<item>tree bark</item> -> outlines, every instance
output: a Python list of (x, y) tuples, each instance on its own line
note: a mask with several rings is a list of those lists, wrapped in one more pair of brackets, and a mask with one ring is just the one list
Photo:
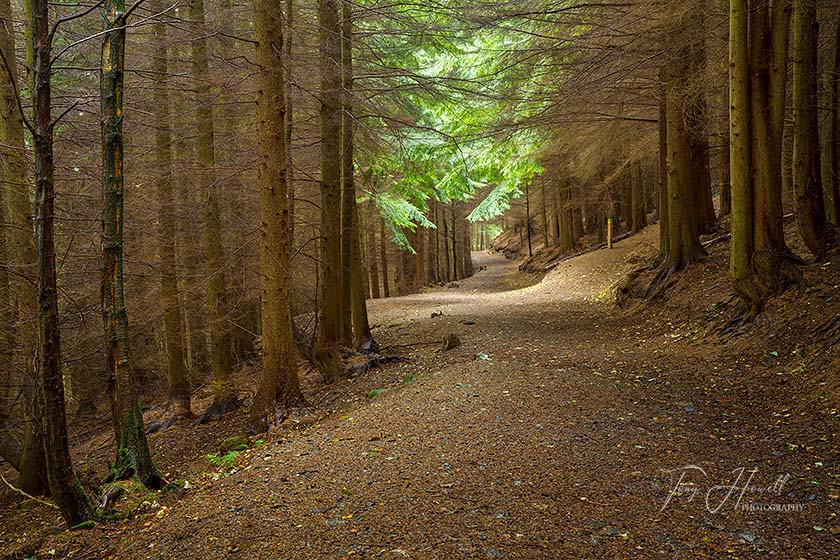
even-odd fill
[(367, 255), (369, 266), (371, 298), (378, 300), (381, 296), (379, 273), (379, 268), (377, 260), (378, 247), (377, 242), (375, 215), (372, 202), (369, 207), (367, 234), (368, 238), (367, 249)]
[(669, 245), (669, 218), (667, 182), (668, 178), (668, 148), (667, 135), (668, 119), (667, 96), (667, 70), (664, 65), (660, 70), (659, 78), (660, 82), (659, 89), (659, 121), (658, 125), (659, 137), (657, 200), (657, 213), (659, 220), (659, 230), (660, 252), (657, 260), (662, 263), (667, 260)]
[[(722, 217), (731, 215), (731, 164), (729, 111), (730, 87), (728, 81), (728, 70), (724, 69), (720, 74), (722, 79), (719, 91), (721, 109), (718, 120), (718, 135), (721, 147), (718, 170), (719, 204), (719, 216)], [(729, 26), (722, 26), (718, 36), (725, 49), (729, 49)], [(723, 12), (728, 12), (729, 6), (729, 0), (718, 0)], [(723, 63), (729, 62), (727, 57)]]
[(528, 253), (528, 257), (533, 257), (532, 239), (531, 230), (531, 222), (530, 199), (530, 185), (526, 182), (525, 189), (526, 215), (526, 229), (527, 233)]
[(173, 209), (175, 204), (172, 187), (172, 152), (170, 124), (170, 102), (167, 87), (168, 58), (166, 25), (162, 22), (156, 22), (153, 29), (155, 49), (153, 57), (153, 67), (157, 77), (153, 97), (153, 110), (156, 114), (155, 141), (156, 164), (157, 170), (156, 185), (158, 208), (158, 220), (161, 298), (164, 311), (164, 334), (169, 382), (169, 392), (168, 397), (171, 415), (175, 419), (190, 417), (190, 386), (185, 367), (182, 332), (183, 328), (178, 290), (176, 247), (177, 234)]
[[(300, 389), (297, 371), (297, 362), (289, 298), (289, 256), (290, 236), (286, 173), (284, 77), (282, 10), (280, 4), (273, 0), (253, 0), (256, 47), (256, 61), (258, 68), (257, 122), (259, 141), (260, 232), (260, 292), (262, 331), (263, 369), (258, 390), (251, 411), (251, 421), (255, 429), (262, 430), (268, 426), (267, 418), (274, 420), (285, 417), (287, 408), (299, 404), (303, 399)], [(275, 408), (281, 409), (279, 414), (271, 415)]]
[(462, 261), (461, 269), (463, 273), (463, 278), (467, 278), (473, 276), (473, 265), (471, 255), (471, 225), (467, 218), (466, 203), (462, 205), (463, 211), (463, 215), (461, 219), (462, 223), (460, 244), (462, 253)]
[(669, 221), (668, 242), (668, 252), (663, 271), (666, 276), (687, 267), (699, 260), (704, 254), (699, 238), (701, 222), (698, 215), (701, 210), (697, 205), (698, 178), (695, 174), (694, 163), (698, 157), (702, 162), (702, 147), (693, 142), (693, 134), (687, 127), (686, 110), (685, 103), (687, 99), (687, 81), (690, 71), (690, 60), (686, 51), (679, 51), (668, 65), (667, 94), (667, 182)]
[(646, 211), (643, 180), (642, 175), (641, 162), (633, 162), (631, 172), (631, 231), (636, 234), (645, 226), (646, 216)]
[(286, 172), (289, 239), (289, 252), (291, 257), (294, 251), (295, 241), (295, 210), (296, 206), (295, 191), (293, 145), (294, 101), (292, 89), (294, 81), (292, 73), (293, 48), (294, 10), (294, 0), (285, 0), (285, 15), (284, 54), (285, 58), (284, 75), (284, 96), (285, 106), (284, 129)]
[(203, 418), (208, 418), (229, 412), (238, 406), (234, 389), (229, 383), (233, 367), (230, 327), (228, 318), (227, 277), (221, 231), (221, 220), (217, 182), (215, 170), (215, 137), (206, 34), (204, 0), (190, 0), (190, 15), (199, 34), (192, 43), (192, 71), (195, 82), (197, 108), (196, 113), (196, 153), (199, 167), (198, 178), (198, 187), (202, 197), (204, 220), (204, 245), (206, 262), (208, 321), (214, 392), (213, 402)]
[[(27, 171), (23, 118), (18, 108), (15, 87), (20, 88), (17, 72), (11, 6), (9, 0), (1, 0), (0, 5), (0, 17), (3, 27), (0, 37), (0, 49), (9, 65), (9, 73), (4, 66), (0, 72), (4, 77), (0, 86), (0, 150), (2, 154), (7, 213), (9, 222), (7, 245), (15, 273), (9, 281), (9, 287), (16, 297), (9, 302), (14, 306), (13, 315), (18, 318), (9, 334), (16, 334), (18, 353), (12, 357), (13, 370), (18, 368), (22, 373), (18, 381), (24, 388), (24, 400), (21, 410), (24, 421), (22, 460), (14, 467), (21, 467), (19, 485), (28, 494), (39, 495), (48, 491), (46, 465), (41, 432), (36, 417), (37, 381), (35, 365), (30, 357), (35, 355), (36, 335), (32, 318), (36, 316), (36, 251), (34, 241), (30, 196), (31, 188)], [(27, 33), (26, 52), (32, 54), (31, 32)], [(27, 31), (31, 31), (31, 22), (26, 22)], [(31, 7), (27, 15), (31, 17)]]
[(569, 207), (570, 201), (570, 191), (571, 187), (568, 179), (559, 181), (558, 186), (559, 196), (557, 212), (559, 225), (559, 243), (560, 249), (564, 252), (572, 252), (575, 244), (571, 211)]
[(321, 219), (321, 310), (320, 329), (315, 354), (316, 366), (329, 382), (335, 380), (342, 372), (338, 348), (345, 339), (344, 332), (342, 293), (341, 198), (341, 157), (340, 148), (341, 126), (341, 91), (342, 87), (341, 64), (341, 31), (338, 13), (338, 0), (318, 0), (317, 6), (320, 52), (320, 94), (321, 106), (320, 115)]
[(829, 169), (829, 183), (827, 187), (831, 202), (831, 216), (835, 225), (840, 226), (840, 150), (838, 150), (838, 137), (840, 133), (840, 8), (836, 16), (837, 22), (835, 28), (833, 68), (830, 79), (830, 116), (828, 146), (827, 154)]
[(385, 299), (390, 297), (390, 283), (388, 267), (387, 248), (387, 243), (386, 226), (380, 216), (380, 246), (379, 244), (380, 253), (382, 280), (382, 295)]
[(825, 212), (820, 163), (817, 73), (818, 75), (817, 52), (819, 30), (816, 5), (812, 0), (795, 0), (794, 21), (793, 107), (794, 127), (794, 198), (799, 229), (805, 243), (816, 259), (823, 259), (834, 242), (834, 229), (827, 221)]
[[(7, 227), (0, 227), (0, 456), (16, 469), (20, 470), (20, 460), (21, 450), (15, 441), (8, 425), (10, 416), (10, 404), (9, 395), (13, 386), (12, 376), (16, 338), (16, 330), (14, 312), (14, 300), (11, 290), (8, 268), (4, 263), (9, 263), (7, 248)], [(8, 220), (5, 189), (0, 188), (0, 223), (7, 224)], [(0, 171), (6, 176), (5, 159), (0, 159)], [(0, 30), (0, 40), (6, 39), (2, 36), (5, 24)], [(10, 20), (5, 20), (0, 23), (8, 24)], [(0, 11), (4, 6), (0, 5)]]
[(123, 247), (124, 215), (123, 98), (125, 40), (125, 0), (105, 0), (104, 7), (105, 35), (102, 45), (100, 78), (103, 171), (103, 209), (101, 242), (103, 259), (101, 292), (106, 344), (106, 364), (108, 375), (108, 386), (111, 391), (118, 449), (110, 478), (114, 480), (135, 477), (143, 484), (155, 490), (163, 486), (163, 480), (152, 461), (145, 434), (138, 384), (130, 357), (128, 333), (128, 320), (125, 305), (123, 271)]
[(748, 305), (748, 319), (758, 313), (768, 297), (780, 293), (789, 283), (798, 279), (798, 272), (788, 260), (782, 229), (781, 189), (781, 163), (780, 152), (784, 122), (784, 83), (778, 75), (786, 65), (787, 39), (789, 18), (785, 16), (785, 2), (779, 2), (771, 9), (765, 5), (751, 10), (746, 0), (732, 0), (730, 14), (730, 104), (732, 191), (732, 248), (730, 260), (730, 272), (735, 290)]
[(341, 33), (340, 46), (341, 79), (342, 85), (340, 97), (341, 101), (341, 141), (340, 158), (341, 196), (340, 257), (341, 261), (339, 309), (343, 339), (343, 344), (348, 348), (353, 347), (353, 316), (352, 318), (354, 288), (353, 283), (353, 239), (357, 226), (354, 222), (356, 216), (353, 150), (353, 126), (351, 109), (352, 67), (352, 45), (349, 31), (345, 29), (350, 10), (345, 1), (340, 0), (342, 13), (340, 20)]
[(93, 509), (73, 470), (69, 449), (65, 408), (64, 389), (61, 366), (56, 260), (54, 238), (54, 203), (55, 197), (53, 143), (53, 123), (51, 115), (51, 43), (48, 0), (32, 0), (32, 41), (34, 56), (32, 101), (33, 105), (33, 138), (35, 158), (36, 202), (35, 230), (37, 253), (37, 290), (38, 360), (39, 382), (36, 410), (41, 413), (40, 429), (44, 435), (44, 448), (47, 455), (47, 470), (50, 492), (67, 524), (73, 526), (93, 518)]
[(356, 198), (354, 158), (354, 127), (353, 40), (353, 18), (352, 5), (349, 0), (342, 0), (341, 39), (342, 79), (343, 83), (342, 140), (343, 144), (342, 163), (342, 184), (345, 204), (348, 215), (348, 227), (343, 232), (349, 239), (348, 266), (344, 266), (344, 274), (350, 274), (346, 281), (351, 286), (348, 300), (351, 322), (352, 342), (355, 348), (368, 352), (376, 348), (368, 321), (365, 282), (365, 267), (363, 261), (361, 241), (362, 230)]

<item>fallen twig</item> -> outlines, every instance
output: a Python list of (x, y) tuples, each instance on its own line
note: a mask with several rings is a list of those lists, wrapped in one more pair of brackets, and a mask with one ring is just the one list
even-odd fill
[(9, 483), (7, 479), (0, 472), (0, 478), (10, 489), (26, 498), (30, 499), (42, 504), (46, 505), (55, 509), (59, 509), (58, 506), (53, 503), (36, 497), (29, 494)]

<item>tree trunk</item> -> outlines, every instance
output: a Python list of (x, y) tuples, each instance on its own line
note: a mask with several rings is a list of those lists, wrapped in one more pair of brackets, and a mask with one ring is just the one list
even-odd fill
[(527, 243), (528, 241), (528, 256), (533, 257), (532, 239), (531, 232), (531, 223), (530, 200), (530, 185), (526, 182), (525, 189), (526, 215)]
[(457, 237), (459, 229), (457, 226), (457, 213), (456, 209), (457, 203), (453, 200), (450, 204), (450, 215), (451, 219), (450, 228), (451, 241), (452, 259), (452, 276), (453, 280), (458, 280), (462, 278), (459, 272), (461, 269), (461, 264), (459, 257), (459, 253), (460, 243)]
[(340, 310), (344, 346), (353, 347), (353, 296), (355, 292), (353, 284), (353, 239), (358, 227), (356, 220), (357, 214), (355, 210), (356, 200), (354, 173), (352, 95), (352, 22), (348, 19), (353, 15), (345, 0), (341, 0), (340, 37), (341, 87), (341, 148), (340, 152), (341, 164), (341, 233), (340, 237), (341, 249), (341, 285)]
[(102, 151), (103, 157), (103, 198), (102, 235), (101, 239), (103, 262), (101, 291), (106, 343), (106, 360), (109, 386), (112, 396), (118, 450), (110, 478), (114, 480), (136, 477), (142, 484), (154, 489), (162, 487), (163, 481), (152, 460), (145, 434), (138, 384), (130, 358), (127, 316), (124, 297), (123, 262), (124, 200), (123, 121), (123, 94), (125, 39), (125, 6), (123, 0), (106, 0), (104, 5), (105, 35), (102, 45), (101, 92)]
[(833, 68), (830, 79), (830, 115), (828, 147), (829, 182), (826, 186), (829, 192), (831, 203), (831, 216), (835, 225), (840, 226), (840, 150), (838, 150), (838, 135), (840, 135), (840, 8), (836, 16), (837, 22), (835, 28)]
[[(354, 95), (353, 74), (353, 19), (352, 6), (349, 0), (342, 0), (341, 37), (341, 49), (343, 88), (342, 135), (343, 148), (342, 152), (342, 180), (345, 208), (348, 213), (347, 226), (342, 233), (349, 238), (349, 251), (346, 255), (349, 260), (349, 266), (344, 266), (344, 274), (349, 274), (349, 279), (344, 280), (350, 287), (350, 293), (347, 302), (351, 319), (352, 346), (365, 352), (375, 349), (369, 324), (366, 304), (365, 271), (363, 260), (361, 242), (362, 229), (359, 218), (354, 177), (354, 124), (353, 99)], [(342, 244), (347, 244), (344, 238)]]
[(338, 349), (344, 339), (342, 296), (341, 197), (341, 157), (340, 148), (341, 126), (341, 32), (338, 14), (338, 0), (318, 0), (317, 6), (320, 52), (320, 92), (321, 108), (320, 113), (321, 217), (321, 316), (319, 336), (315, 353), (317, 367), (329, 382), (335, 379), (343, 372)]
[(730, 272), (735, 290), (749, 306), (748, 317), (754, 316), (769, 296), (779, 293), (792, 281), (797, 279), (798, 271), (788, 262), (782, 227), (781, 194), (781, 163), (780, 152), (784, 119), (784, 82), (777, 77), (786, 65), (787, 38), (789, 18), (785, 16), (784, 1), (774, 5), (771, 15), (768, 5), (749, 11), (746, 0), (732, 0), (730, 14), (730, 100), (732, 191), (732, 248), (730, 260)]
[(378, 248), (376, 230), (375, 215), (372, 202), (369, 207), (367, 234), (368, 238), (367, 251), (367, 255), (369, 264), (370, 284), (371, 295), (373, 299), (379, 299), (381, 295), (379, 275), (379, 269), (377, 259)]
[[(6, 371), (10, 373), (18, 368), (22, 373), (20, 379), (15, 381), (24, 387), (24, 400), (21, 410), (24, 421), (22, 456), (14, 468), (20, 467), (19, 487), (30, 495), (40, 495), (48, 491), (46, 463), (41, 431), (38, 426), (36, 406), (38, 381), (32, 357), (35, 353), (37, 338), (32, 319), (36, 316), (36, 250), (34, 242), (29, 182), (25, 149), (23, 117), (18, 109), (15, 86), (20, 87), (17, 75), (11, 5), (8, 0), (0, 0), (0, 18), (4, 27), (0, 33), (0, 49), (9, 64), (10, 75), (4, 67), (0, 72), (6, 78), (0, 81), (0, 152), (2, 159), (7, 215), (10, 226), (6, 239), (10, 261), (16, 273), (9, 280), (9, 289), (17, 296), (8, 302), (15, 307), (11, 313), (18, 318), (8, 334), (17, 336), (18, 355), (11, 357), (13, 367)], [(32, 53), (33, 41), (27, 40), (27, 52)], [(27, 22), (27, 30), (31, 31), (31, 25)]]
[(32, 96), (33, 110), (33, 138), (35, 158), (36, 200), (35, 232), (37, 249), (38, 351), (39, 389), (36, 400), (39, 404), (36, 408), (42, 415), (40, 425), (44, 438), (44, 448), (47, 454), (47, 472), (50, 491), (67, 524), (73, 526), (93, 518), (93, 509), (73, 470), (69, 449), (61, 364), (57, 279), (54, 238), (54, 206), (55, 194), (53, 148), (53, 122), (51, 116), (51, 42), (48, 0), (32, 0), (32, 41), (35, 60)]
[(221, 220), (215, 166), (215, 138), (206, 35), (204, 0), (190, 0), (190, 15), (200, 35), (192, 42), (192, 71), (195, 82), (197, 106), (196, 115), (197, 138), (196, 143), (196, 152), (199, 168), (198, 187), (203, 199), (206, 270), (208, 277), (207, 288), (208, 321), (214, 390), (213, 402), (204, 415), (205, 419), (226, 413), (237, 407), (237, 402), (234, 389), (230, 384), (230, 378), (233, 368), (231, 337), (228, 317), (227, 278), (221, 232)]
[(668, 120), (667, 97), (667, 81), (668, 77), (666, 67), (664, 66), (660, 69), (659, 104), (659, 121), (658, 125), (659, 137), (657, 198), (657, 213), (659, 220), (659, 230), (660, 252), (657, 260), (662, 263), (667, 260), (669, 245), (669, 231), (670, 227), (669, 220), (668, 197), (667, 183), (668, 179), (668, 145), (667, 138)]
[(570, 211), (572, 215), (573, 229), (573, 240), (575, 244), (585, 235), (584, 224), (584, 214), (583, 207), (580, 201), (580, 187), (575, 185), (572, 192), (571, 205)]
[[(721, 85), (719, 91), (721, 109), (718, 120), (718, 134), (721, 147), (718, 170), (719, 202), (719, 216), (722, 217), (731, 215), (731, 165), (729, 109), (730, 88), (728, 81), (728, 71), (724, 69), (721, 74)], [(718, 34), (719, 40), (725, 50), (729, 48), (729, 28), (725, 25)], [(729, 0), (719, 0), (722, 12), (728, 12)]]
[[(251, 421), (254, 428), (261, 430), (285, 416), (287, 408), (298, 404), (303, 400), (298, 379), (296, 354), (289, 300), (289, 255), (290, 237), (286, 173), (284, 78), (282, 11), (279, 3), (272, 0), (253, 0), (256, 53), (258, 91), (257, 104), (257, 123), (259, 139), (260, 230), (260, 279), (263, 367), (260, 383), (251, 411)], [(272, 415), (275, 407), (281, 408), (280, 414)]]
[(823, 259), (834, 242), (834, 229), (827, 221), (825, 212), (820, 163), (817, 72), (817, 50), (819, 30), (816, 6), (813, 0), (795, 0), (794, 23), (793, 105), (794, 127), (794, 196), (797, 220), (802, 238), (813, 255), (818, 259)]
[(684, 50), (677, 53), (668, 65), (667, 92), (667, 186), (669, 218), (668, 243), (668, 252), (663, 271), (666, 276), (689, 266), (700, 259), (704, 253), (699, 240), (700, 219), (697, 214), (701, 209), (697, 207), (697, 178), (694, 173), (694, 163), (698, 157), (702, 160), (702, 148), (693, 142), (692, 133), (687, 127), (686, 108), (687, 94), (686, 90), (690, 67), (688, 54)]
[(293, 46), (294, 0), (285, 0), (285, 24), (284, 47), (285, 62), (284, 81), (284, 92), (285, 110), (284, 131), (286, 170), (289, 241), (289, 255), (293, 255), (295, 243), (295, 210), (296, 206), (295, 195), (293, 144), (294, 102), (292, 89), (294, 82), (294, 78), (292, 74)]
[[(9, 395), (13, 386), (12, 376), (16, 338), (16, 332), (13, 297), (11, 290), (8, 269), (5, 263), (9, 263), (6, 234), (8, 228), (0, 226), (0, 457), (9, 463), (14, 469), (19, 470), (21, 450), (10, 430), (8, 424), (10, 416), (10, 404)], [(8, 220), (5, 189), (0, 188), (0, 223), (7, 224)], [(5, 159), (0, 159), (0, 171), (6, 176)], [(0, 27), (0, 40), (6, 39), (2, 36), (4, 31)], [(4, 19), (3, 23), (7, 24), (10, 20)], [(0, 11), (4, 6), (0, 5)]]
[[(438, 279), (437, 228), (430, 228), (426, 230), (426, 236), (425, 241), (427, 249), (426, 269), (427, 275), (425, 284), (430, 285), (438, 284)], [(434, 199), (429, 202), (429, 220), (433, 223), (435, 223)]]
[(380, 216), (380, 246), (379, 244), (380, 253), (382, 280), (382, 295), (385, 299), (390, 297), (390, 284), (387, 254), (387, 243), (386, 226)]
[(645, 211), (645, 202), (643, 180), (642, 175), (641, 162), (633, 162), (631, 172), (631, 232), (638, 233), (645, 225), (646, 218)]
[(158, 219), (161, 297), (164, 310), (164, 333), (169, 383), (169, 398), (170, 413), (176, 419), (190, 417), (190, 383), (185, 371), (182, 331), (183, 327), (178, 292), (175, 218), (173, 213), (174, 199), (172, 188), (172, 153), (170, 125), (170, 108), (166, 77), (168, 65), (166, 25), (157, 21), (154, 25), (154, 40), (155, 50), (153, 62), (157, 82), (153, 94), (153, 109), (156, 113), (155, 143), (157, 172), (156, 183), (158, 207)]
[(545, 248), (549, 247), (551, 243), (549, 235), (548, 210), (547, 205), (545, 173), (540, 176), (541, 183), (540, 187), (541, 195), (541, 210), (542, 228), (544, 240), (544, 246)]
[(471, 255), (471, 224), (467, 219), (466, 204), (464, 204), (464, 215), (462, 219), (461, 236), (460, 244), (462, 253), (461, 268), (463, 274), (463, 278), (471, 277), (474, 273)]
[(754, 249), (753, 230), (753, 205), (751, 143), (752, 133), (751, 129), (750, 60), (750, 40), (748, 32), (748, 0), (730, 0), (730, 110), (729, 119), (731, 131), (730, 149), (732, 194), (730, 274), (735, 290), (746, 300), (757, 303), (761, 298), (754, 281), (751, 260)]
[(573, 229), (574, 225), (572, 220), (571, 211), (569, 207), (570, 201), (570, 192), (571, 188), (569, 180), (559, 181), (559, 204), (557, 210), (559, 225), (559, 241), (560, 249), (564, 252), (572, 252), (575, 244)]

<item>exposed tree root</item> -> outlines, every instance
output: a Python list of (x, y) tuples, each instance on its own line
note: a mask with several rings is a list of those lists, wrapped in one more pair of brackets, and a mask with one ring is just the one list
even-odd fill
[(753, 305), (747, 305), (735, 315), (724, 327), (718, 336), (727, 340), (731, 340), (739, 336), (749, 333), (757, 323), (757, 318), (760, 312), (760, 307)]
[(325, 383), (329, 384), (333, 383), (339, 379), (345, 368), (343, 363), (341, 351), (337, 348), (317, 348), (312, 354), (312, 362), (316, 370), (320, 372), (323, 377)]
[(194, 422), (194, 425), (202, 425), (221, 417), (242, 407), (243, 401), (234, 395), (230, 395), (220, 399), (215, 399), (208, 409)]
[(189, 420), (191, 416), (188, 402), (169, 402), (163, 419), (153, 421), (145, 425), (145, 432), (147, 435), (160, 431), (164, 431), (177, 424), (179, 420)]
[(372, 338), (365, 340), (360, 344), (359, 348), (359, 352), (365, 355), (372, 354), (378, 354), (380, 351), (380, 347), (376, 340)]
[(262, 415), (252, 418), (248, 426), (247, 435), (253, 435), (266, 432), (271, 428), (278, 427), (283, 423), (298, 410), (302, 410), (310, 413), (309, 405), (302, 395), (298, 398), (293, 400), (283, 399), (279, 400), (269, 407)]
[(661, 267), (651, 284), (646, 291), (644, 299), (651, 299), (656, 295), (661, 285), (680, 269), (674, 266), (661, 265)]
[(395, 354), (388, 355), (374, 354), (368, 354), (366, 361), (351, 366), (348, 370), (348, 375), (351, 377), (355, 377), (363, 374), (383, 364), (401, 362), (409, 362), (409, 359)]

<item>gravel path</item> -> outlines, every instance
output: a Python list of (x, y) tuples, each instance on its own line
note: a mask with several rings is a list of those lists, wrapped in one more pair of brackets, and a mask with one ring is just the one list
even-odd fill
[[(236, 473), (216, 481), (198, 484), (162, 514), (110, 535), (117, 558), (201, 558), (320, 559), (349, 557), (443, 559), (470, 558), (838, 558), (836, 436), (815, 417), (783, 418), (776, 388), (740, 380), (746, 366), (717, 347), (693, 344), (689, 337), (618, 314), (607, 301), (610, 288), (639, 251), (650, 250), (656, 240), (650, 232), (611, 251), (601, 251), (567, 262), (538, 285), (529, 286), (514, 264), (494, 256), (476, 255), (477, 264), (488, 268), (458, 286), (372, 303), (371, 316), (381, 343), (414, 358), (411, 363), (390, 366), (380, 373), (383, 392), (357, 396), (305, 429), (270, 434), (265, 445), (246, 454)], [(748, 513), (735, 508), (745, 480), (727, 500), (725, 487), (737, 482), (737, 468), (758, 469), (740, 503), (795, 504), (803, 511)], [(686, 472), (685, 487), (663, 508), (676, 479), (662, 469), (679, 469), (690, 464), (703, 468)], [(446, 353), (439, 350), (439, 340), (456, 333), (463, 345)], [(760, 492), (788, 473), (780, 492)]]

